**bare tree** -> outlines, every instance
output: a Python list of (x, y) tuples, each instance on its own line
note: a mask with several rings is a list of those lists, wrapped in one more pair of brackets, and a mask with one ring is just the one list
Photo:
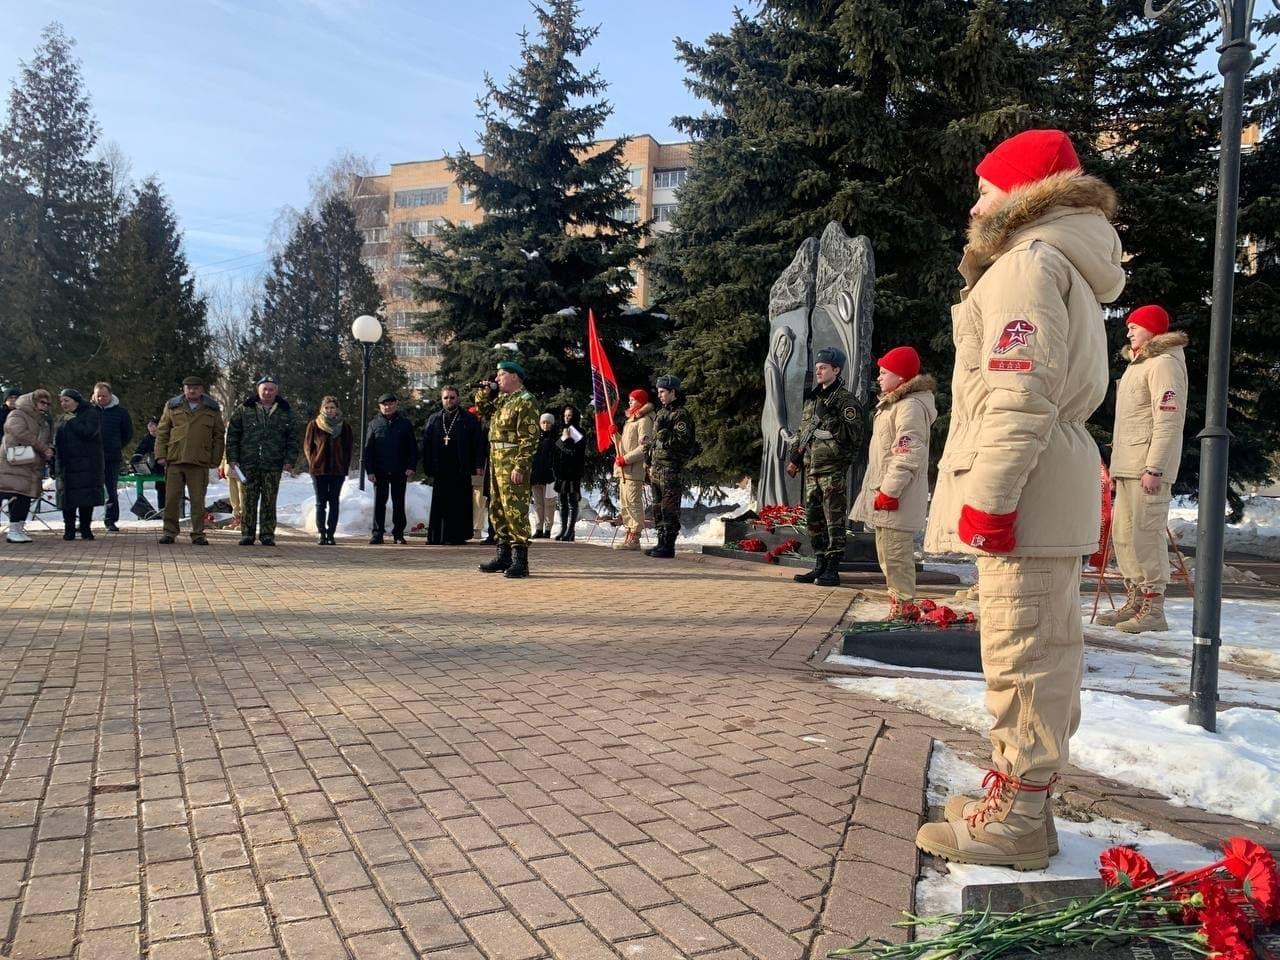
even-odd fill
[(111, 199), (110, 221), (113, 227), (128, 204), (130, 194), (135, 186), (132, 176), (133, 162), (116, 140), (105, 142), (100, 148), (97, 159), (105, 168), (108, 180), (107, 186)]
[(217, 383), (211, 386), (210, 392), (225, 406), (233, 401), (240, 385), (231, 382), (230, 374), (238, 365), (244, 350), (245, 337), (249, 327), (249, 318), (261, 292), (261, 278), (232, 275), (206, 285), (203, 291), (208, 305), (208, 322), (213, 358), (218, 370)]
[(355, 182), (359, 178), (375, 174), (375, 160), (364, 154), (358, 154), (348, 149), (342, 149), (326, 165), (309, 178), (312, 212), (316, 213), (328, 199), (338, 196), (349, 201), (353, 199)]

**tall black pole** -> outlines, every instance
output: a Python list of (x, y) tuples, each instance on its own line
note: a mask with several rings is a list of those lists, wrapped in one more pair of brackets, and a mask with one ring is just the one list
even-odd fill
[(1227, 501), (1229, 433), (1227, 426), (1229, 370), (1234, 281), (1237, 249), (1237, 224), (1244, 80), (1252, 62), (1253, 46), (1249, 40), (1253, 0), (1220, 0), (1219, 6), (1224, 18), (1224, 36), (1218, 64), (1224, 83), (1210, 340), (1204, 428), (1198, 436), (1201, 442), (1196, 566), (1190, 706), (1190, 721), (1211, 732), (1216, 730), (1216, 717), (1221, 617), (1225, 514)]
[(366, 467), (364, 454), (368, 421), (367, 414), (367, 384), (371, 353), (374, 343), (361, 342), (363, 352), (362, 375), (361, 428), (359, 490), (365, 491)]

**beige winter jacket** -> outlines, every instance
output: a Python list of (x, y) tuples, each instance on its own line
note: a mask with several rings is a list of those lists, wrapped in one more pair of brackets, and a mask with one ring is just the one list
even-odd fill
[(647, 403), (638, 410), (635, 415), (629, 415), (624, 423), (618, 448), (627, 463), (625, 468), (614, 465), (614, 475), (620, 478), (625, 475), (630, 481), (644, 482), (646, 448), (642, 442), (645, 438), (653, 438), (654, 429), (653, 404)]
[(1124, 348), (1121, 355), (1130, 363), (1118, 383), (1110, 474), (1114, 478), (1139, 478), (1147, 468), (1162, 474), (1164, 481), (1172, 484), (1176, 479), (1181, 458), (1187, 398), (1188, 380), (1184, 350), (1188, 340), (1186, 333), (1170, 332), (1154, 337), (1134, 356), (1129, 347)]
[(956, 350), (951, 417), (926, 533), (925, 548), (931, 552), (982, 552), (961, 541), (956, 530), (963, 505), (991, 514), (1017, 513), (1014, 556), (1081, 556), (1096, 551), (1100, 522), (1098, 487), (1099, 451), (1085, 424), (1104, 398), (1108, 386), (1107, 345), (1101, 305), (1117, 298), (1124, 285), (1119, 237), (1108, 221), (1115, 208), (1115, 193), (1100, 180), (1078, 173), (1055, 175), (1011, 192), (996, 209), (970, 224), (970, 242), (959, 269), (967, 283), (953, 312), (953, 338)]
[[(925, 528), (928, 495), (928, 470), (931, 427), (938, 417), (934, 396), (937, 384), (933, 377), (921, 374), (880, 397), (875, 410), (869, 452), (869, 460), (861, 491), (850, 513), (850, 520), (861, 521), (869, 528), (883, 528), (915, 532)], [(895, 511), (874, 510), (877, 491), (898, 499), (899, 507)]]
[[(3, 439), (0, 443), (0, 493), (36, 498), (40, 495), (42, 473), (47, 462), (42, 455), (52, 449), (52, 427), (48, 416), (36, 409), (34, 392), (21, 395), (5, 421)], [(9, 463), (4, 453), (6, 449), (31, 445), (37, 454), (35, 461), (27, 463)]]

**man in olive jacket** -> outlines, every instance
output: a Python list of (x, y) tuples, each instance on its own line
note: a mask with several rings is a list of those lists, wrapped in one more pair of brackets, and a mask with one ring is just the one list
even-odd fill
[(658, 545), (645, 551), (646, 556), (672, 559), (675, 555), (675, 544), (680, 531), (680, 510), (684, 487), (684, 470), (690, 460), (697, 454), (698, 448), (692, 416), (685, 403), (681, 382), (678, 377), (669, 374), (657, 378), (656, 387), (661, 406), (655, 418), (649, 450), (650, 484), (652, 489)]
[(192, 544), (202, 546), (208, 544), (205, 534), (205, 499), (209, 470), (220, 462), (223, 454), (225, 429), (219, 403), (205, 395), (202, 377), (187, 377), (183, 382), (182, 393), (167, 402), (157, 428), (154, 451), (158, 466), (165, 470), (167, 496), (164, 509), (163, 533), (158, 543), (173, 544), (179, 531), (179, 520), (184, 488), (190, 503)]
[(844, 554), (847, 534), (848, 473), (865, 436), (863, 410), (855, 397), (844, 386), (841, 374), (848, 360), (842, 350), (829, 346), (815, 353), (814, 385), (805, 402), (799, 431), (785, 472), (794, 478), (803, 466), (805, 473), (806, 520), (815, 556), (815, 569), (792, 578), (798, 582), (829, 586), (840, 585), (839, 566)]
[(1118, 610), (1100, 615), (1096, 621), (1128, 633), (1169, 630), (1163, 606), (1169, 571), (1167, 529), (1171, 490), (1180, 465), (1186, 411), (1188, 380), (1184, 349), (1189, 340), (1184, 332), (1169, 332), (1170, 315), (1156, 304), (1137, 308), (1127, 318), (1128, 345), (1121, 354), (1130, 363), (1118, 383), (1110, 471), (1115, 487), (1115, 504), (1112, 522), (1112, 541), (1125, 584), (1128, 601)]
[(262, 546), (273, 546), (276, 523), (276, 502), (282, 470), (291, 473), (299, 453), (299, 423), (288, 402), (280, 395), (275, 379), (267, 375), (258, 382), (256, 390), (231, 417), (227, 432), (226, 451), (229, 470), (244, 474), (240, 546), (253, 545), (256, 531)]
[(951, 861), (1029, 869), (1045, 868), (1057, 845), (1049, 799), (1059, 772), (1069, 761), (1068, 742), (1079, 724), (1083, 645), (1079, 598), (1081, 558), (1097, 550), (1100, 522), (1097, 470), (1100, 454), (1086, 424), (1105, 396), (1108, 384), (1107, 343), (1102, 304), (1115, 300), (1125, 286), (1120, 238), (1109, 221), (1117, 203), (1112, 188), (1083, 172), (1068, 135), (1058, 130), (1029, 130), (1001, 143), (977, 166), (979, 199), (970, 212), (969, 243), (959, 268), (966, 284), (953, 311), (954, 366), (949, 428), (928, 521), (925, 545), (927, 552), (962, 552), (977, 556), (985, 704), (991, 716), (992, 765), (985, 798), (954, 798), (946, 807), (945, 822), (924, 824), (915, 838), (919, 848)]

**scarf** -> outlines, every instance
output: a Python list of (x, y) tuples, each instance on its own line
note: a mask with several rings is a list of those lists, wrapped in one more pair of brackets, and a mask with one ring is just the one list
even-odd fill
[(336, 438), (340, 433), (344, 419), (343, 414), (339, 413), (335, 416), (331, 418), (322, 412), (317, 415), (316, 420), (317, 425), (323, 430)]

